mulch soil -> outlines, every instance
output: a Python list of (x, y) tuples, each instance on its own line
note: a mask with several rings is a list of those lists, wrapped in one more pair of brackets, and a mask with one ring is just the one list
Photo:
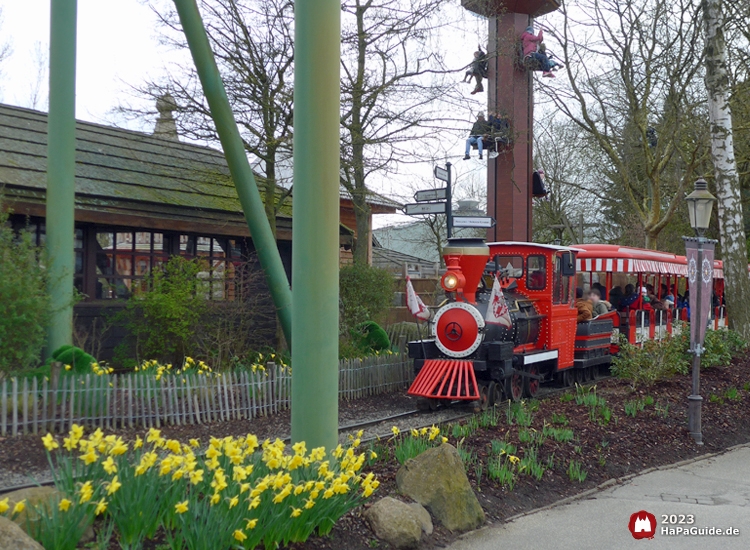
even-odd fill
[[(541, 507), (592, 488), (606, 480), (710, 453), (718, 452), (737, 444), (750, 442), (750, 390), (750, 358), (742, 357), (731, 366), (708, 368), (701, 372), (703, 403), (703, 446), (696, 446), (687, 429), (687, 396), (690, 392), (690, 376), (677, 376), (645, 390), (633, 391), (626, 382), (612, 378), (597, 381), (595, 391), (611, 411), (611, 420), (605, 424), (600, 415), (592, 421), (585, 405), (575, 403), (575, 388), (563, 393), (554, 393), (528, 408), (535, 409), (530, 429), (541, 432), (545, 424), (551, 425), (553, 414), (564, 416), (574, 434), (573, 441), (563, 443), (547, 438), (539, 447), (539, 460), (546, 464), (553, 454), (552, 465), (539, 480), (520, 474), (512, 491), (487, 478), (486, 465), (490, 457), (491, 441), (504, 439), (517, 447), (521, 458), (527, 446), (519, 441), (519, 426), (507, 423), (504, 404), (498, 426), (481, 428), (463, 440), (462, 447), (476, 456), (483, 465), (483, 473), (478, 480), (478, 468), (470, 465), (467, 474), (487, 517), (487, 524), (497, 524), (514, 515)], [(165, 437), (182, 439), (255, 433), (260, 437), (283, 437), (289, 433), (289, 412), (250, 421), (230, 421), (209, 425), (168, 426), (161, 430)], [(390, 547), (385, 542), (377, 541), (361, 515), (363, 510), (359, 509), (342, 518), (328, 537), (313, 537), (305, 543), (292, 545), (292, 550), (359, 550)], [(20, 472), (46, 467), (47, 459), (38, 436), (25, 436), (0, 440), (0, 468)], [(390, 395), (341, 403), (341, 424), (369, 415), (378, 417), (402, 410), (406, 403), (401, 395)], [(399, 465), (393, 460), (376, 462), (372, 468), (382, 483), (371, 502), (388, 495), (398, 497), (395, 479)], [(457, 535), (436, 524), (434, 533), (423, 540), (423, 548), (439, 548), (448, 545)], [(625, 403), (651, 396), (655, 402), (633, 417), (625, 414)], [(588, 475), (583, 482), (572, 481), (566, 473), (571, 460), (579, 461)], [(128, 439), (146, 431), (125, 429), (117, 431)], [(737, 389), (737, 399), (729, 399), (726, 392), (732, 388)], [(458, 443), (448, 429), (443, 430), (454, 446)], [(159, 541), (150, 541), (145, 548), (157, 549)]]

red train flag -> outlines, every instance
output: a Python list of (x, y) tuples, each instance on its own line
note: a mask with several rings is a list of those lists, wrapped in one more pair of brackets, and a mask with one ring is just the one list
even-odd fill
[(495, 276), (494, 281), (485, 319), (486, 323), (499, 324), (511, 328), (512, 322), (507, 304), (497, 276)]
[(407, 307), (412, 314), (419, 319), (426, 320), (430, 319), (430, 311), (416, 293), (411, 282), (410, 277), (406, 276), (406, 287)]

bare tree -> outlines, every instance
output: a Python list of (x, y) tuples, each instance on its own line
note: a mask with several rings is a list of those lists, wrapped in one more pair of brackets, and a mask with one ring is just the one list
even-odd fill
[(674, 216), (685, 188), (703, 168), (707, 157), (702, 120), (703, 93), (694, 83), (702, 68), (702, 44), (695, 0), (581, 0), (573, 7), (569, 1), (562, 4), (563, 26), (559, 32), (547, 32), (558, 44), (569, 82), (566, 86), (560, 79), (542, 89), (558, 110), (582, 129), (601, 153), (600, 175), (615, 185), (642, 225), (646, 247), (654, 247), (659, 234)]
[(370, 236), (367, 180), (376, 172), (382, 176), (396, 171), (399, 163), (421, 160), (438, 139), (445, 138), (445, 123), (452, 118), (445, 106), (465, 101), (454, 78), (449, 76), (436, 42), (438, 30), (448, 23), (441, 15), (446, 0), (349, 0), (343, 2), (342, 59), (342, 183), (354, 202), (358, 240), (354, 253), (355, 262), (367, 262)]
[[(12, 51), (10, 42), (0, 42), (0, 65), (4, 61), (11, 55)], [(2, 10), (0, 7), (0, 28), (2, 28), (3, 20)], [(2, 76), (2, 72), (0, 72), (0, 77)]]
[[(246, 151), (258, 161), (255, 168), (265, 205), (266, 214), (274, 234), (276, 230), (276, 216), (291, 192), (291, 154), (293, 111), (292, 100), (294, 46), (293, 33), (293, 3), (289, 0), (200, 0), (199, 5)], [(180, 133), (190, 139), (216, 144), (219, 140), (194, 65), (188, 62), (169, 71), (165, 77), (147, 82), (136, 89), (137, 95), (155, 100), (169, 94), (174, 98), (178, 111), (177, 124)], [(178, 50), (189, 49), (172, 2), (161, 0), (149, 0), (161, 23), (162, 42)], [(154, 114), (122, 105), (120, 111), (140, 118)], [(286, 163), (288, 182), (280, 175)]]
[(720, 235), (724, 265), (726, 295), (729, 318), (732, 326), (746, 337), (750, 336), (750, 310), (747, 306), (750, 301), (750, 279), (748, 275), (748, 264), (747, 247), (736, 160), (734, 150), (732, 116), (729, 101), (729, 79), (727, 65), (726, 46), (723, 29), (725, 23), (722, 0), (702, 0), (703, 20), (705, 28), (706, 50), (705, 63), (706, 67), (705, 82), (708, 93), (709, 114), (711, 125), (711, 154), (713, 162), (720, 223)]

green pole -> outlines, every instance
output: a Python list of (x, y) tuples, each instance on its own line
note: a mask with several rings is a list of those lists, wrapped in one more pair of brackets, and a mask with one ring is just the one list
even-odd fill
[(75, 92), (76, 64), (77, 0), (51, 0), (50, 67), (46, 212), (46, 243), (51, 317), (48, 330), (48, 355), (61, 346), (72, 343), (74, 270), (75, 262), (74, 239), (75, 185)]
[(295, 4), (295, 38), (293, 248), (292, 277), (293, 299), (293, 346), (291, 432), (293, 441), (306, 441), (308, 449), (324, 445), (329, 450), (337, 445), (338, 414), (339, 198), (340, 164), (339, 124), (340, 116), (340, 47), (341, 9), (340, 0), (297, 0)]
[(274, 237), (267, 219), (263, 203), (239, 133), (214, 56), (195, 0), (175, 0), (175, 4), (222, 146), (245, 216), (261, 266), (264, 271), (281, 326), (287, 341), (292, 343), (291, 303), (292, 299), (288, 281)]

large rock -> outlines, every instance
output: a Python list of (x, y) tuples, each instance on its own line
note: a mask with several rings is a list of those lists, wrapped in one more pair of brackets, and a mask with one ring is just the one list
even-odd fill
[(31, 538), (16, 524), (4, 516), (0, 516), (0, 550), (45, 550), (42, 546)]
[(381, 539), (400, 549), (416, 548), (421, 540), (422, 526), (420, 519), (411, 507), (407, 504), (391, 497), (385, 497), (369, 508), (364, 515), (376, 536)]
[(16, 503), (25, 500), (25, 507), (24, 511), (18, 514), (13, 521), (24, 529), (28, 520), (32, 522), (38, 521), (38, 514), (34, 508), (44, 506), (48, 508), (57, 504), (59, 496), (57, 489), (51, 486), (40, 486), (22, 489), (3, 495), (9, 499), (9, 505), (12, 510)]
[(485, 521), (484, 513), (470, 485), (461, 459), (454, 447), (446, 443), (437, 448), (429, 449), (415, 458), (407, 461), (398, 472), (396, 478), (399, 491), (426, 507), (438, 521), (451, 531), (466, 531), (476, 528)]
[[(9, 499), (9, 505), (12, 510), (16, 503), (25, 500), (25, 509), (12, 520), (25, 531), (28, 523), (32, 524), (39, 521), (39, 515), (35, 508), (51, 510), (58, 505), (58, 503), (62, 496), (58, 490), (52, 486), (40, 486), (22, 489), (3, 495)], [(79, 542), (90, 542), (96, 537), (92, 525), (87, 525)]]
[(434, 529), (431, 517), (428, 511), (420, 504), (416, 502), (407, 504), (413, 510), (420, 523), (423, 531), (427, 536), (431, 535)]

